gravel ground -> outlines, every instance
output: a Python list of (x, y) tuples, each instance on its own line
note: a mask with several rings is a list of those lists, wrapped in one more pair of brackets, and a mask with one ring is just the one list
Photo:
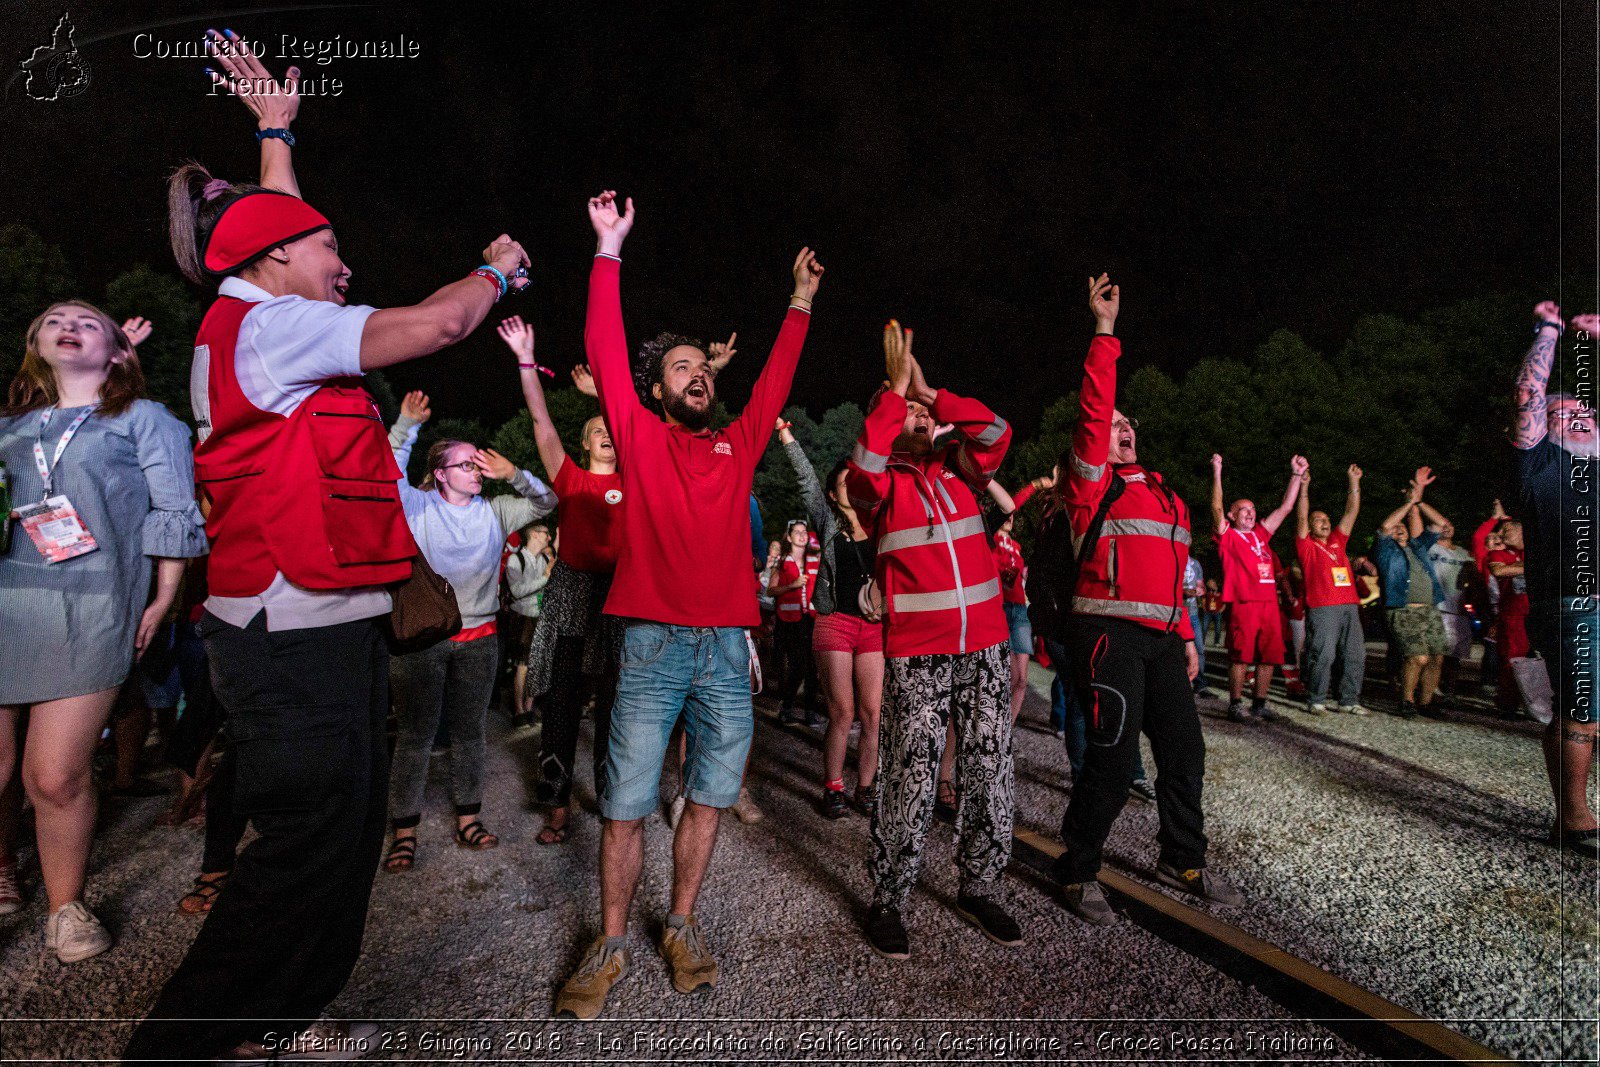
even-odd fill
[[(954, 916), (950, 828), (937, 827), (926, 854), (922, 887), (908, 912), (914, 959), (897, 965), (871, 954), (857, 932), (870, 897), (865, 821), (856, 815), (832, 824), (814, 815), (818, 747), (770, 725), (759, 730), (751, 780), (768, 818), (746, 826), (727, 816), (699, 912), (724, 974), (717, 990), (687, 999), (673, 992), (653, 945), (669, 898), (670, 832), (652, 819), (633, 935), (634, 971), (615, 991), (602, 1023), (551, 1025), (547, 1017), (556, 988), (598, 930), (593, 796), (580, 789), (577, 831), (565, 846), (541, 849), (524, 779), (536, 740), (510, 734), (491, 748), (486, 820), (503, 838), (496, 852), (469, 854), (450, 845), (441, 762), (436, 763), (416, 872), (378, 877), (363, 959), (331, 1013), (386, 1022), (380, 1040), (390, 1058), (598, 1061), (1151, 1060), (1370, 1060), (1334, 1034), (1127, 920), (1103, 931), (1078, 923), (1026, 876), (1004, 883), (1029, 942), (1009, 950), (984, 940)], [(1476, 719), (1459, 723), (1294, 715), (1282, 726), (1240, 726), (1221, 720), (1217, 702), (1207, 704), (1209, 862), (1246, 890), (1250, 904), (1222, 912), (1227, 921), (1521, 1060), (1594, 1061), (1597, 981), (1596, 866), (1542, 844), (1550, 807), (1533, 730)], [(113, 1058), (129, 1029), (179, 959), (198, 923), (173, 911), (198, 865), (199, 829), (155, 827), (161, 799), (109, 805), (93, 859), (88, 901), (119, 939), (102, 958), (69, 967), (39, 960), (42, 901), (0, 922), (0, 997), (4, 1059)], [(1067, 796), (1064, 753), (1044, 726), (1046, 674), (1036, 668), (1017, 744), (1019, 824), (1053, 837)], [(1130, 803), (1110, 840), (1110, 862), (1134, 875), (1154, 866), (1155, 809)]]

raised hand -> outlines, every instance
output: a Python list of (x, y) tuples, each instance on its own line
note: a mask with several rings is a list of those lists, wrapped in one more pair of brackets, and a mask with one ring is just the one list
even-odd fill
[(891, 320), (884, 328), (884, 350), (890, 389), (903, 397), (907, 396), (912, 377), (912, 364), (911, 353), (912, 331), (904, 328), (895, 320)]
[(625, 210), (618, 213), (615, 190), (607, 190), (588, 201), (589, 216), (598, 238), (598, 251), (614, 255), (620, 252), (622, 245), (634, 222), (635, 215), (633, 201), (629, 197), (625, 203)]
[(775, 428), (781, 442), (786, 445), (794, 442), (795, 438), (792, 432), (792, 424), (780, 416), (776, 419)]
[(587, 364), (579, 364), (572, 369), (571, 374), (574, 384), (580, 393), (592, 397), (597, 397), (597, 390), (591, 373)]
[(1592, 338), (1600, 334), (1600, 314), (1588, 313), (1575, 316), (1569, 321), (1572, 329), (1585, 332)]
[(1220, 475), (1223, 465), (1223, 460), (1220, 454), (1213, 454), (1210, 459), (1210, 463), (1214, 474)]
[(1509, 518), (1509, 516), (1505, 509), (1501, 500), (1497, 497), (1493, 502), (1492, 518), (1499, 520)]
[(909, 352), (909, 337), (910, 331), (907, 331), (908, 337), (908, 356), (910, 360), (912, 377), (907, 394), (908, 399), (913, 400), (931, 409), (937, 397), (937, 391), (929, 387), (919, 363)]
[(1292, 474), (1303, 477), (1307, 476), (1310, 468), (1309, 462), (1304, 456), (1296, 455), (1291, 460), (1291, 468)]
[(1352, 462), (1347, 471), (1347, 475), (1349, 483), (1352, 487), (1358, 486), (1363, 476), (1363, 470), (1357, 465)]
[(793, 268), (795, 285), (793, 297), (809, 304), (814, 297), (825, 269), (818, 261), (814, 252), (808, 247), (803, 247), (797, 255)]
[(517, 356), (520, 362), (534, 362), (535, 338), (534, 330), (517, 315), (513, 315), (502, 321), (497, 328), (498, 335)]
[(420, 390), (414, 390), (407, 393), (401, 402), (401, 415), (418, 423), (426, 423), (431, 417), (431, 409), (428, 396)]
[(505, 457), (492, 449), (479, 449), (474, 452), (471, 459), (487, 476), (501, 480), (509, 481), (517, 474), (517, 467)]
[(727, 342), (712, 342), (709, 347), (709, 368), (713, 374), (718, 373), (731, 362), (736, 353), (735, 343), (737, 336), (737, 331), (731, 333)]
[(1534, 309), (1533, 314), (1535, 325), (1545, 322), (1552, 323), (1559, 327), (1564, 320), (1559, 306), (1555, 301), (1541, 301)]
[[(508, 291), (520, 291), (531, 284), (525, 269), (531, 266), (531, 261), (520, 243), (503, 233), (490, 244), (483, 252), (483, 261), (501, 272), (508, 281)], [(519, 267), (523, 272), (518, 275)]]
[(1110, 283), (1108, 274), (1102, 273), (1099, 278), (1089, 278), (1089, 308), (1096, 319), (1096, 333), (1112, 333), (1120, 306), (1120, 294), (1119, 287)]
[(123, 322), (121, 328), (132, 346), (136, 347), (149, 337), (153, 330), (153, 324), (148, 320), (139, 316), (134, 316)]
[(1424, 488), (1435, 481), (1436, 477), (1429, 466), (1420, 466), (1416, 471), (1412, 482), (1420, 488)]
[(220, 32), (210, 28), (206, 32), (207, 49), (225, 74), (208, 67), (207, 72), (214, 85), (224, 85), (245, 104), (257, 121), (258, 129), (289, 128), (297, 116), (300, 103), (299, 87), (300, 69), (296, 66), (289, 66), (282, 84), (273, 77), (240, 37), (231, 30)]

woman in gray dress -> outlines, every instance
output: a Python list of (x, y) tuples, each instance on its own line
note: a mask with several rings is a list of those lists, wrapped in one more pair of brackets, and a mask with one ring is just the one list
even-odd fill
[[(35, 807), (39, 858), (50, 909), (45, 926), (45, 948), (67, 963), (102, 953), (112, 940), (81, 900), (96, 811), (91, 757), (120, 687), (172, 603), (187, 558), (206, 553), (203, 521), (195, 504), (189, 430), (159, 404), (142, 398), (143, 379), (129, 335), (99, 309), (73, 300), (51, 306), (28, 327), (24, 359), (0, 414), (0, 458), (9, 476), (13, 506), (21, 512), (0, 567), (0, 780), (8, 781), (17, 763), (16, 728), (24, 708), (30, 711), (21, 764), (22, 783)], [(47, 498), (52, 505), (51, 523), (26, 523), (26, 511)], [(70, 515), (93, 542), (75, 536)]]

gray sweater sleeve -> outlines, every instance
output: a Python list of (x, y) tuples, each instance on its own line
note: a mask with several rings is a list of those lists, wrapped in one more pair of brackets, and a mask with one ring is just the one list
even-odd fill
[(819, 542), (825, 543), (833, 537), (836, 527), (832, 512), (829, 507), (816, 472), (798, 441), (793, 441), (782, 444), (796, 473), (801, 493), (812, 529), (818, 533)]
[(519, 469), (509, 483), (517, 495), (502, 495), (490, 498), (490, 503), (506, 536), (554, 510), (557, 502), (556, 494), (546, 484), (524, 469)]

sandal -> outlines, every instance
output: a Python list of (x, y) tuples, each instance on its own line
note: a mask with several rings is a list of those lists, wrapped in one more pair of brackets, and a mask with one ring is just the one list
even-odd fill
[(539, 845), (550, 846), (562, 844), (568, 839), (571, 833), (570, 821), (560, 826), (554, 826), (551, 822), (547, 822), (537, 835), (535, 840)]
[(463, 827), (458, 827), (455, 833), (455, 839), (458, 846), (478, 851), (494, 849), (499, 845), (498, 837), (487, 830), (479, 820), (475, 819)]
[(391, 873), (410, 871), (415, 867), (416, 836), (414, 834), (405, 836), (396, 836), (383, 862), (384, 870)]
[(937, 784), (936, 797), (936, 814), (953, 817), (957, 810), (958, 799), (953, 781), (948, 779), (940, 779)]
[(230, 873), (225, 871), (208, 874), (203, 873), (194, 879), (194, 888), (178, 900), (177, 910), (182, 914), (197, 915), (208, 913), (212, 908), (215, 901)]

